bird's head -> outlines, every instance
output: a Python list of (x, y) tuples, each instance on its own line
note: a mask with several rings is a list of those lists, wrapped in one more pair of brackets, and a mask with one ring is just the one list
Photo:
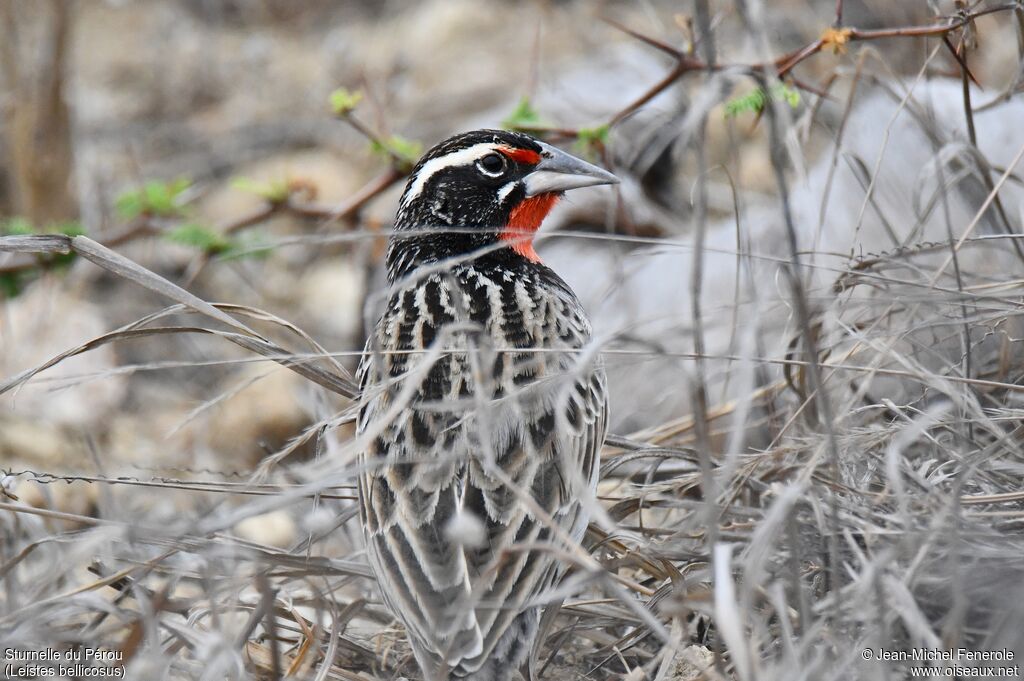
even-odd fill
[(431, 148), (413, 169), (400, 203), (389, 256), (389, 267), (393, 274), (403, 274), (420, 264), (469, 254), (482, 248), (506, 245), (516, 256), (539, 263), (530, 238), (561, 195), (567, 190), (596, 185), (617, 183), (618, 179), (607, 171), (524, 134), (495, 130), (479, 130), (454, 136)]

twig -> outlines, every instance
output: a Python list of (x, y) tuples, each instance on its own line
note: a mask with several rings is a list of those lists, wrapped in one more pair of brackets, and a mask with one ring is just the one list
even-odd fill
[[(609, 126), (619, 122), (667, 89), (677, 80), (690, 73), (707, 70), (737, 70), (752, 75), (768, 71), (780, 79), (808, 58), (821, 52), (829, 43), (824, 38), (819, 38), (791, 52), (767, 62), (747, 64), (708, 64), (687, 54), (657, 39), (640, 33), (613, 20), (604, 18), (606, 23), (647, 44), (675, 58), (676, 62), (667, 74), (636, 100), (611, 117)], [(851, 42), (872, 41), (889, 38), (913, 38), (947, 36), (952, 32), (964, 27), (979, 17), (989, 14), (1020, 9), (1015, 2), (968, 13), (962, 13), (944, 25), (932, 26), (911, 26), (883, 29), (864, 30), (846, 26), (841, 29), (846, 39)], [(842, 10), (842, 0), (837, 0), (835, 27), (841, 26)]]
[[(262, 206), (241, 217), (222, 224), (217, 231), (223, 234), (232, 234), (261, 223), (276, 215), (290, 215), (300, 219), (342, 221), (357, 215), (367, 203), (385, 191), (407, 174), (392, 166), (369, 182), (338, 207), (334, 207), (286, 198), (282, 201), (268, 201)], [(148, 216), (143, 216), (106, 238), (99, 241), (102, 246), (112, 249), (144, 237), (161, 235), (169, 231), (172, 225)], [(28, 256), (14, 258), (0, 266), (0, 275), (30, 271), (49, 267), (50, 263)]]

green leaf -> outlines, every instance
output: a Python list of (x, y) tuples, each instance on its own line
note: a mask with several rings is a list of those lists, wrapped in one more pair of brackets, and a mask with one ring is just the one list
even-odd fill
[(290, 192), (287, 180), (277, 180), (270, 182), (261, 182), (245, 177), (236, 177), (231, 182), (231, 186), (235, 189), (259, 196), (271, 203), (279, 204), (284, 202), (288, 197)]
[(523, 129), (534, 129), (547, 126), (547, 124), (533, 107), (529, 98), (523, 95), (512, 113), (501, 122), (501, 126), (506, 129), (512, 130)]
[(115, 199), (115, 206), (118, 213), (124, 218), (129, 219), (139, 216), (144, 212), (144, 205), (141, 197), (141, 193), (137, 191), (128, 191), (121, 194)]
[(53, 223), (47, 226), (43, 233), (55, 233), (73, 237), (86, 235), (86, 231), (81, 223), (77, 221), (63, 221), (65, 222)]
[(233, 246), (232, 242), (222, 234), (210, 228), (194, 223), (186, 223), (165, 233), (165, 238), (170, 241), (195, 248), (209, 254), (219, 254), (229, 251)]
[(350, 91), (346, 88), (338, 88), (331, 93), (329, 100), (333, 113), (337, 116), (343, 116), (349, 113), (356, 108), (363, 98), (363, 94), (361, 90)]
[(603, 144), (607, 142), (610, 130), (609, 125), (605, 124), (591, 128), (580, 128), (577, 132), (577, 139), (581, 142), (590, 145), (598, 143)]
[[(743, 113), (755, 113), (760, 114), (769, 100), (769, 96), (763, 88), (759, 88), (750, 93), (733, 99), (725, 103), (725, 118), (735, 117)], [(801, 102), (799, 92), (784, 83), (777, 83), (772, 86), (770, 93), (771, 101), (784, 101), (792, 108), (796, 108)]]
[[(62, 222), (51, 222), (43, 229), (38, 230), (45, 235), (64, 235), (67, 237), (81, 237), (85, 235), (85, 227), (77, 220), (66, 220)], [(55, 269), (61, 269), (67, 267), (78, 258), (78, 253), (56, 253), (44, 257), (40, 260)]]
[(800, 93), (794, 89), (785, 84), (780, 84), (779, 89), (782, 97), (791, 108), (797, 108), (801, 100)]
[[(50, 223), (42, 233), (57, 234), (61, 234), (73, 237), (87, 234), (81, 223), (76, 221), (66, 221), (58, 223)], [(62, 254), (54, 254), (47, 258), (48, 263), (56, 269), (61, 269), (70, 266), (77, 258), (77, 254), (73, 252)]]
[[(76, 253), (51, 253), (35, 255), (38, 267), (20, 272), (9, 272), (0, 276), (0, 297), (13, 297), (22, 291), (26, 283), (37, 275), (41, 269), (60, 269), (68, 265), (76, 259)], [(69, 236), (85, 235), (85, 231), (79, 221), (67, 221), (47, 224), (45, 228), (37, 228), (24, 217), (17, 216), (0, 221), (0, 235), (62, 234)]]
[(737, 116), (742, 113), (751, 112), (762, 112), (765, 101), (765, 94), (763, 89), (758, 89), (746, 95), (732, 99), (725, 104), (725, 116), (729, 118)]
[(20, 216), (15, 216), (0, 222), (0, 234), (5, 235), (17, 236), (30, 235), (35, 233), (35, 229), (31, 222), (25, 218)]
[(140, 188), (122, 193), (116, 200), (116, 207), (119, 213), (126, 219), (131, 219), (143, 215), (162, 217), (169, 217), (180, 216), (182, 212), (179, 197), (191, 184), (190, 179), (180, 178), (170, 182), (149, 181)]
[(607, 143), (610, 131), (609, 125), (604, 124), (599, 126), (588, 128), (579, 128), (577, 131), (577, 137), (574, 145), (580, 153), (587, 154), (591, 154), (595, 153)]
[(393, 135), (388, 138), (380, 142), (376, 141), (371, 142), (371, 148), (375, 153), (392, 156), (396, 157), (401, 163), (410, 167), (416, 163), (423, 151), (423, 147), (421, 143), (417, 141), (407, 139), (398, 135)]

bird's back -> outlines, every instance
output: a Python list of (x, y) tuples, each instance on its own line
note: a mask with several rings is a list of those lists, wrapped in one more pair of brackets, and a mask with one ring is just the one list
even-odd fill
[(591, 354), (579, 351), (590, 341), (590, 324), (570, 289), (546, 266), (485, 257), (413, 277), (405, 286), (396, 286), (385, 312), (369, 338), (359, 373), (365, 390), (357, 428), (367, 444), (359, 483), (370, 558), (389, 606), (402, 617), (420, 665), (442, 678), (505, 679), (513, 672), (531, 648), (540, 612), (532, 602), (562, 571), (567, 543), (579, 541), (587, 522), (586, 501), (593, 496), (606, 417), (605, 375)]

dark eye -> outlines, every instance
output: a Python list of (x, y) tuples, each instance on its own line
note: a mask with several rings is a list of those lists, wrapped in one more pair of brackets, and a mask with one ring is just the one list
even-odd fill
[(506, 162), (505, 157), (497, 153), (489, 153), (481, 158), (477, 163), (479, 169), (484, 173), (491, 176), (499, 176), (506, 170)]

